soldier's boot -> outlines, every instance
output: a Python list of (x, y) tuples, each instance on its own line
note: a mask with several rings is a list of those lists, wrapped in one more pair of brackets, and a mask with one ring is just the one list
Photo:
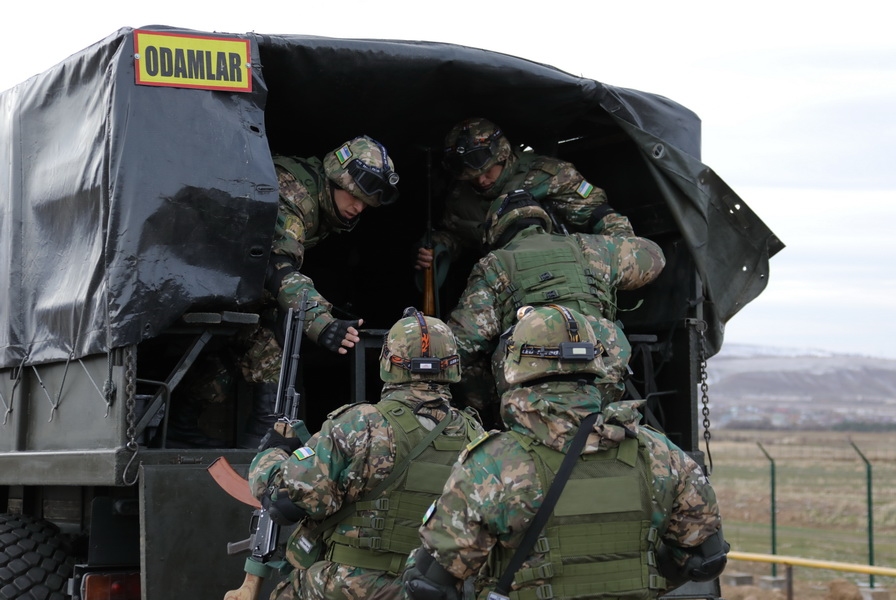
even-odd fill
[[(185, 395), (172, 399), (170, 406), (170, 415), (168, 420), (167, 439), (166, 446), (172, 448), (225, 448), (230, 446), (225, 440), (212, 437), (203, 432), (199, 424), (199, 420), (204, 408), (203, 399), (193, 395)], [(160, 443), (158, 434), (155, 443)]]
[(278, 383), (273, 383), (251, 384), (252, 394), (251, 408), (246, 421), (243, 432), (239, 437), (238, 443), (241, 448), (258, 449), (262, 439), (278, 419), (275, 412)]

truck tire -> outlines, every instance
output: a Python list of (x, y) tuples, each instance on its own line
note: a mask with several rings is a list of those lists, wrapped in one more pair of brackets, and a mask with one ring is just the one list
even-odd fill
[(65, 539), (56, 525), (44, 520), (24, 515), (0, 514), (0, 600), (64, 600), (67, 596), (65, 591), (75, 560), (70, 554)]

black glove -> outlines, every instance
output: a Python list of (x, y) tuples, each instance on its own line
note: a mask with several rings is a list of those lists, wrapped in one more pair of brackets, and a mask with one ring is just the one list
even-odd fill
[(278, 525), (286, 527), (292, 525), (305, 518), (307, 514), (303, 509), (295, 505), (288, 496), (288, 493), (286, 489), (278, 491), (276, 499), (272, 499), (268, 495), (267, 502), (263, 502), (263, 506), (267, 509), (272, 521)]
[(413, 600), (461, 600), (461, 594), (457, 587), (459, 581), (432, 558), (432, 556), (422, 547), (415, 552), (415, 565), (403, 571), (402, 578), (402, 583), (407, 596)]
[(342, 342), (345, 337), (348, 328), (353, 327), (357, 328), (360, 322), (359, 320), (348, 320), (336, 319), (324, 328), (317, 341), (318, 344), (328, 350), (336, 352), (342, 347)]
[(288, 438), (282, 435), (271, 427), (262, 439), (259, 448), (259, 452), (265, 450), (272, 448), (279, 448), (290, 454), (304, 445), (299, 438)]

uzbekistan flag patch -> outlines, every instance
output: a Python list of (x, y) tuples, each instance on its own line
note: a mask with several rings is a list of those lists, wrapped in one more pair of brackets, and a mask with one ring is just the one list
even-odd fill
[(435, 511), (436, 507), (436, 503), (434, 500), (433, 502), (429, 507), (424, 515), (422, 519), (422, 523), (425, 524), (433, 514)]
[(340, 164), (343, 165), (348, 160), (352, 157), (352, 153), (347, 143), (335, 151), (335, 155)]
[(589, 183), (584, 179), (575, 191), (583, 198), (587, 198), (595, 187)]
[(308, 447), (301, 447), (294, 451), (294, 456), (299, 460), (304, 460), (311, 457), (315, 455), (315, 451)]

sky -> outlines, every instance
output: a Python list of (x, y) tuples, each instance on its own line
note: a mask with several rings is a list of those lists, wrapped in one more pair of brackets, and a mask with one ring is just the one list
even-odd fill
[(49, 7), (45, 3), (19, 1), (0, 26), (0, 90), (5, 90), (123, 27), (157, 24), (208, 31), (439, 41), (498, 51), (555, 66), (567, 72), (614, 85), (663, 95), (693, 110), (702, 120), (702, 161), (714, 170), (788, 247), (771, 259), (768, 288), (726, 324), (725, 343), (855, 354), (896, 359), (896, 233), (896, 42), (886, 1), (860, 0), (825, 7), (809, 1), (761, 0), (748, 3), (668, 1), (608, 2), (603, 0), (536, 2), (521, 0), (431, 2), (399, 0), (320, 2), (274, 0), (197, 2), (161, 0), (135, 3), (86, 0)]

